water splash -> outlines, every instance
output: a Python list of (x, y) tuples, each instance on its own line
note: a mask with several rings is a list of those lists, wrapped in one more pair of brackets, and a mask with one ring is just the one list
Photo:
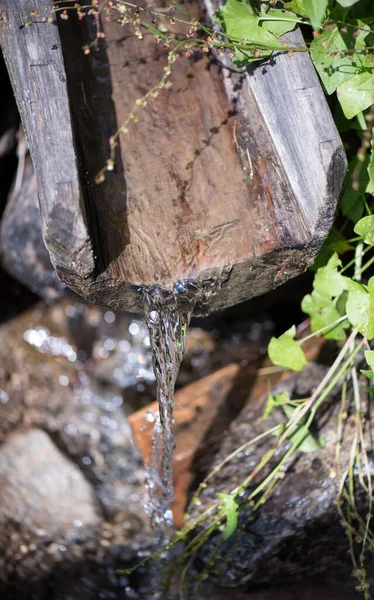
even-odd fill
[(173, 515), (170, 507), (173, 500), (173, 492), (172, 467), (174, 444), (174, 438), (172, 433), (174, 398), (174, 391), (176, 380), (185, 349), (188, 327), (196, 300), (196, 295), (183, 284), (178, 282), (172, 291), (166, 292), (157, 287), (143, 291), (147, 325), (149, 329), (153, 360), (153, 366), (158, 385), (157, 390), (157, 396), (159, 412), (155, 422), (154, 435), (150, 459), (147, 470), (149, 497), (145, 507), (147, 513), (150, 517), (153, 526), (161, 531), (173, 526)]

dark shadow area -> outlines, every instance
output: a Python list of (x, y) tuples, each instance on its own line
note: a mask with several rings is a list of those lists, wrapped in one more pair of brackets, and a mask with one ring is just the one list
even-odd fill
[[(69, 11), (69, 20), (58, 19), (59, 30), (67, 77), (67, 82), (73, 125), (75, 146), (78, 158), (78, 168), (85, 204), (86, 217), (94, 249), (96, 268), (96, 276), (105, 271), (108, 265), (120, 255), (129, 240), (129, 234), (124, 218), (126, 207), (126, 184), (119, 138), (115, 151), (114, 169), (107, 172), (104, 183), (96, 183), (95, 179), (99, 172), (105, 167), (110, 156), (109, 138), (118, 130), (115, 105), (112, 99), (112, 86), (105, 40), (97, 38), (97, 31), (91, 16), (80, 21), (75, 11)], [(85, 54), (83, 47), (90, 48), (89, 53)]]

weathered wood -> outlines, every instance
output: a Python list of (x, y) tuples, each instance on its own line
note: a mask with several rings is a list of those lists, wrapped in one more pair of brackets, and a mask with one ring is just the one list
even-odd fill
[[(104, 24), (106, 39), (98, 51), (85, 56), (80, 48), (93, 37), (88, 20), (78, 21), (73, 14), (63, 23), (45, 23), (19, 28), (25, 20), (26, 2), (5, 0), (5, 9), (16, 11), (19, 20), (9, 17), (9, 28), (2, 32), (3, 46), (29, 141), (37, 175), (45, 241), (60, 278), (84, 297), (112, 308), (141, 310), (140, 286), (157, 284), (169, 290), (177, 280), (194, 279), (201, 282), (220, 275), (223, 268), (229, 267), (220, 293), (199, 304), (195, 312), (209, 312), (261, 294), (304, 270), (312, 261), (331, 226), (347, 163), (341, 142), (316, 74), (307, 53), (277, 56), (274, 60), (245, 72), (218, 64), (205, 54), (179, 58), (173, 66), (173, 87), (149, 102), (118, 145), (116, 165), (103, 184), (94, 185), (95, 176), (108, 157), (108, 138), (125, 121), (135, 102), (160, 80), (167, 60), (167, 51), (149, 34), (140, 42), (129, 28), (110, 22)], [(289, 38), (293, 43), (302, 44), (301, 33), (293, 32)], [(188, 3), (188, 11), (198, 17), (200, 5)]]

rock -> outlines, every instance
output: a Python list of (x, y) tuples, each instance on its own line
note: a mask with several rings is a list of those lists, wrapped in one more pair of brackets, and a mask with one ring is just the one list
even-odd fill
[(97, 526), (100, 521), (92, 488), (79, 469), (58, 450), (46, 433), (39, 429), (34, 428), (28, 431), (21, 431), (12, 435), (0, 449), (0, 478), (2, 482), (0, 490), (0, 522), (4, 525), (11, 521), (28, 531), (35, 537), (48, 534), (50, 536), (61, 535), (66, 538), (79, 527), (88, 527)]
[[(38, 599), (64, 598), (61, 590), (69, 591), (65, 580), (77, 579), (80, 599), (98, 600), (101, 593), (118, 593), (118, 598), (125, 600), (123, 578), (117, 577), (115, 569), (136, 560), (139, 549), (148, 547), (154, 538), (142, 506), (145, 491), (143, 466), (133, 442), (126, 415), (128, 411), (119, 388), (113, 385), (103, 387), (92, 374), (92, 353), (93, 341), (100, 330), (102, 313), (98, 309), (65, 300), (52, 307), (39, 306), (0, 328), (0, 441), (1, 514), (0, 555), (4, 559), (0, 569), (0, 597), (23, 600), (22, 588), (26, 585)], [(23, 498), (25, 514), (21, 513)]]
[[(214, 578), (221, 586), (238, 586), (250, 583), (286, 582), (302, 580), (306, 577), (323, 576), (334, 582), (341, 582), (350, 578), (353, 569), (348, 552), (348, 542), (335, 503), (340, 482), (337, 472), (335, 453), (337, 418), (340, 406), (331, 393), (317, 419), (318, 435), (326, 439), (326, 445), (323, 449), (305, 453), (299, 452), (290, 460), (266, 502), (254, 514), (245, 499), (248, 493), (243, 494), (243, 502), (236, 531), (227, 541), (222, 542), (215, 560)], [(240, 453), (222, 467), (202, 492), (200, 497), (202, 504), (194, 509), (194, 514), (203, 512), (217, 500), (217, 492), (230, 492), (242, 483), (275, 441), (273, 437), (265, 438), (252, 447)], [(282, 416), (281, 409), (274, 409), (265, 423), (262, 417), (266, 400), (263, 396), (260, 401), (248, 405), (230, 427), (218, 454), (210, 465), (204, 464), (208, 472), (243, 444), (278, 423)], [(278, 391), (288, 390), (296, 399), (308, 397), (326, 371), (323, 365), (311, 364), (299, 375), (295, 375), (279, 385)], [(342, 473), (347, 468), (355, 429), (354, 414), (346, 419), (341, 455)], [(219, 533), (205, 543), (200, 553), (198, 564), (204, 564), (212, 554), (220, 537)], [(369, 508), (367, 495), (358, 493), (356, 501), (359, 513), (364, 516)], [(370, 437), (370, 421), (366, 421), (365, 437), (367, 448), (372, 449)], [(265, 469), (255, 481), (259, 483), (270, 471)], [(371, 476), (374, 477), (374, 462), (369, 451)], [(288, 443), (278, 452), (277, 461), (281, 457)], [(347, 583), (352, 586), (352, 579)]]
[(62, 296), (67, 287), (59, 282), (43, 241), (38, 202), (36, 179), (30, 157), (25, 157), (24, 170), (20, 172), (21, 180), (18, 188), (18, 172), (16, 179), (16, 186), (9, 200), (1, 222), (0, 237), (0, 256), (2, 265), (12, 276), (36, 294), (46, 299), (54, 299)]

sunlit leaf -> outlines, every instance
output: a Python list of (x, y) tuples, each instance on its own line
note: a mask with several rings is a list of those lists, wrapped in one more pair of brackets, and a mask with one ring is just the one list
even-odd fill
[(232, 495), (225, 493), (217, 493), (217, 495), (222, 501), (221, 514), (225, 516), (226, 520), (224, 527), (222, 536), (224, 540), (227, 540), (235, 531), (237, 527), (238, 517), (238, 505)]
[(374, 215), (370, 215), (362, 218), (355, 226), (354, 230), (358, 235), (362, 236), (364, 242), (369, 245), (374, 246)]
[(292, 30), (300, 20), (297, 16), (287, 11), (283, 10), (276, 9), (268, 12), (259, 16), (260, 23), (262, 27), (266, 29), (277, 37), (279, 37)]
[(337, 1), (341, 6), (346, 7), (350, 7), (354, 5), (355, 4), (361, 0), (337, 0)]
[(269, 343), (268, 352), (270, 359), (274, 364), (297, 371), (299, 371), (307, 364), (307, 360), (299, 342), (293, 339), (296, 333), (295, 325), (278, 338), (273, 337)]
[(346, 306), (347, 310), (347, 316), (351, 324), (364, 336), (370, 340), (374, 338), (374, 278), (371, 278), (368, 283), (368, 287), (365, 286), (346, 277), (348, 292), (348, 297)]
[(335, 252), (329, 260), (326, 266), (323, 267), (318, 270), (314, 278), (313, 287), (316, 291), (324, 294), (328, 294), (332, 297), (338, 297), (346, 287), (344, 278), (338, 271), (338, 269), (341, 265), (341, 261)]
[(303, 0), (292, 0), (288, 2), (287, 0), (286, 0), (284, 4), (285, 7), (289, 10), (294, 12), (295, 13), (304, 17), (307, 17), (307, 13), (304, 6)]
[[(311, 317), (311, 328), (313, 332), (318, 331), (323, 328), (327, 327), (337, 321), (342, 316), (337, 309), (334, 301), (330, 295), (321, 293), (313, 290), (313, 293), (305, 296), (302, 301), (301, 306), (302, 310)], [(344, 330), (345, 323), (341, 322), (326, 330), (323, 334), (326, 339), (343, 340), (347, 337)]]
[(240, 42), (249, 42), (254, 45), (265, 46), (269, 46), (275, 49), (284, 49), (284, 44), (276, 39), (266, 28), (262, 26), (259, 15), (248, 0), (227, 0), (227, 2), (218, 8), (214, 14), (214, 18), (222, 27), (226, 35), (232, 40)]
[(316, 30), (320, 28), (324, 19), (326, 11), (328, 4), (328, 0), (303, 0), (303, 4), (308, 17), (314, 29)]
[(369, 69), (358, 73), (351, 78), (340, 85), (337, 89), (337, 95), (343, 111), (345, 115), (348, 119), (352, 118), (365, 109), (374, 104), (374, 77), (373, 70), (374, 66), (372, 62), (372, 56), (368, 55), (367, 54), (365, 62), (365, 69)]

